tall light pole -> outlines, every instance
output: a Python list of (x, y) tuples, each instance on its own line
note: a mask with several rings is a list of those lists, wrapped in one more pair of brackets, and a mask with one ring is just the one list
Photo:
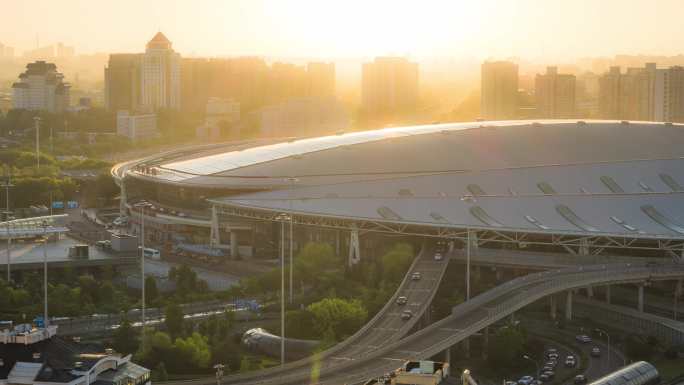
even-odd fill
[(298, 181), (298, 178), (292, 177), (287, 178), (288, 182), (290, 182), (289, 187), (289, 217), (290, 221), (289, 226), (289, 261), (290, 265), (289, 274), (289, 301), (291, 305), (293, 302), (293, 263), (293, 219), (292, 196), (292, 190), (294, 183)]
[(285, 222), (291, 219), (286, 215), (288, 214), (282, 213), (275, 218), (282, 223), (281, 224), (280, 258), (281, 260), (281, 353), (281, 365), (285, 365), (285, 295), (286, 297), (285, 289)]
[(600, 335), (604, 335), (604, 333), (607, 338), (607, 339), (608, 353), (607, 351), (608, 356), (607, 361), (608, 369), (610, 369), (610, 357), (611, 353), (610, 336), (605, 330), (599, 328), (595, 328), (595, 332), (596, 330), (599, 334)]
[(6, 196), (6, 205), (5, 216), (7, 235), (7, 248), (6, 252), (7, 262), (7, 283), (9, 284), (11, 281), (11, 248), (10, 225), (9, 220), (10, 222), (9, 199), (9, 188), (14, 186), (11, 184), (10, 175), (8, 171), (8, 178), (6, 182), (1, 186), (5, 188)]
[(539, 365), (537, 361), (532, 359), (529, 355), (523, 355), (523, 358), (534, 363), (536, 367), (536, 371), (537, 370), (535, 379), (537, 379), (538, 381), (539, 375)]
[(225, 365), (219, 363), (215, 365), (214, 364), (214, 369), (216, 369), (216, 377), (217, 385), (221, 385), (221, 380), (223, 376), (224, 372)]
[(36, 143), (35, 141), (36, 149), (36, 161), (37, 167), (39, 170), (40, 166), (40, 134), (39, 136), (40, 128), (40, 124), (41, 118), (37, 116), (34, 119), (36, 135), (35, 137)]
[(48, 312), (48, 288), (47, 265), (47, 244), (48, 240), (47, 235), (47, 229), (48, 225), (47, 221), (43, 221), (42, 225), (43, 229), (43, 242), (44, 276), (44, 326), (46, 330), (49, 325)]
[(141, 343), (144, 344), (146, 315), (145, 312), (145, 244), (145, 224), (144, 226), (145, 218), (144, 209), (150, 204), (146, 202), (141, 202), (135, 205), (135, 206), (140, 208), (141, 241), (141, 250), (140, 248), (141, 256), (141, 313), (142, 335)]
[(466, 263), (466, 301), (470, 301), (470, 290), (471, 292), (470, 283), (470, 273), (471, 245), (471, 233), (470, 229), (467, 229), (467, 234)]

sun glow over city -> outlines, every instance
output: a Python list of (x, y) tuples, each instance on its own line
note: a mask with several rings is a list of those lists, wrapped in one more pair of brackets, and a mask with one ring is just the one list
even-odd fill
[(684, 385), (684, 80), (683, 0), (10, 0), (0, 6), (0, 338), (0, 385)]

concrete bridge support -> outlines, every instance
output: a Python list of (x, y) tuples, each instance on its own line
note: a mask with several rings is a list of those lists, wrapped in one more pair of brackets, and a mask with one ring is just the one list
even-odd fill
[(572, 300), (573, 294), (572, 290), (568, 290), (567, 293), (566, 301), (565, 306), (565, 319), (569, 321), (572, 320)]
[(679, 297), (681, 296), (683, 288), (682, 285), (682, 279), (679, 279), (675, 287), (674, 294), (674, 303), (673, 310), (674, 320), (678, 320), (678, 305)]
[(593, 287), (589, 286), (586, 288), (587, 292), (587, 297), (591, 299), (592, 297), (593, 299)]
[(489, 329), (487, 326), (482, 332), (483, 336), (482, 349), (482, 354), (483, 358), (487, 358), (488, 347), (489, 339)]
[(239, 252), (238, 249), (238, 238), (237, 233), (236, 231), (232, 231), (228, 234), (230, 234), (230, 253), (232, 258), (238, 257)]
[(552, 296), (549, 296), (550, 308), (550, 316), (552, 320), (556, 320), (557, 316), (557, 303), (556, 298), (554, 295), (550, 295)]
[(503, 279), (503, 269), (495, 267), (495, 275), (496, 281), (497, 283), (502, 281)]
[(605, 288), (605, 300), (607, 304), (610, 304), (611, 302), (611, 286), (609, 285), (608, 284)]
[(349, 248), (349, 256), (348, 261), (350, 267), (360, 262), (361, 257), (360, 250), (359, 232), (358, 229), (353, 229), (351, 232)]
[(471, 358), (470, 351), (470, 343), (469, 336), (462, 341), (462, 343), (464, 355), (465, 358)]
[(639, 312), (643, 312), (644, 310), (644, 286), (643, 284), (639, 284), (638, 287), (638, 310)]

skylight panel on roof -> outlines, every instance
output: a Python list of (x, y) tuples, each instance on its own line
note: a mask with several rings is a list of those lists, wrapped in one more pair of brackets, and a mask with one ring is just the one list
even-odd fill
[(377, 209), (378, 214), (384, 218), (390, 220), (402, 220), (401, 216), (400, 216), (395, 212), (393, 210), (386, 206), (382, 206)]
[(556, 192), (549, 183), (545, 182), (541, 182), (537, 184), (538, 188), (545, 194), (550, 195), (554, 195), (557, 193)]
[(684, 191), (684, 188), (671, 176), (667, 174), (661, 173), (659, 175), (662, 181), (672, 189), (672, 191), (676, 192), (680, 192)]
[(608, 189), (612, 192), (617, 194), (620, 193), (624, 193), (624, 190), (617, 183), (614, 179), (609, 176), (601, 176), (600, 179)]
[(555, 210), (569, 222), (582, 230), (590, 232), (598, 232), (599, 230), (586, 222), (581, 218), (572, 210), (568, 206), (562, 205), (557, 205)]
[(641, 210), (645, 213), (652, 219), (661, 225), (677, 233), (684, 234), (684, 226), (672, 219), (663, 214), (659, 211), (652, 205), (642, 205)]
[(496, 227), (503, 227), (503, 224), (502, 224), (488, 214), (482, 207), (478, 206), (474, 206), (469, 209), (471, 214), (479, 220), (486, 225)]
[(476, 184), (470, 184), (467, 186), (467, 190), (474, 196), (481, 196), (486, 195), (485, 191), (478, 185)]

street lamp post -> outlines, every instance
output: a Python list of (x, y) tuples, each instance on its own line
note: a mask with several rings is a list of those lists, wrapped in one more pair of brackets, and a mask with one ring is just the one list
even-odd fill
[(596, 328), (595, 331), (596, 331), (601, 335), (605, 334), (605, 335), (607, 339), (608, 352), (607, 353), (608, 356), (607, 361), (608, 368), (610, 369), (610, 357), (611, 353), (610, 336), (605, 330), (598, 328)]
[(281, 353), (281, 365), (285, 365), (285, 295), (286, 297), (285, 288), (285, 238), (285, 222), (291, 219), (289, 217), (286, 213), (281, 213), (275, 219), (281, 222), (280, 261), (281, 259)]
[(538, 381), (540, 373), (539, 372), (539, 365), (537, 361), (532, 359), (529, 355), (523, 355), (523, 358), (534, 363), (536, 367), (536, 378)]
[(298, 181), (298, 178), (292, 177), (287, 178), (288, 182), (290, 182), (289, 187), (289, 239), (289, 264), (290, 262), (289, 271), (289, 301), (292, 305), (294, 296), (293, 293), (293, 221), (292, 194), (292, 190), (294, 183)]
[(39, 136), (40, 128), (40, 124), (41, 118), (36, 116), (34, 119), (36, 134), (35, 138), (36, 142), (35, 141), (36, 151), (36, 161), (37, 167), (39, 170), (40, 166), (40, 147), (39, 149), (40, 141), (40, 134)]
[(7, 262), (7, 283), (9, 284), (11, 281), (11, 248), (10, 225), (9, 220), (10, 222), (9, 199), (9, 188), (14, 186), (11, 183), (9, 173), (8, 174), (8, 178), (6, 182), (1, 186), (5, 188), (6, 196), (6, 203), (5, 218), (7, 234), (7, 248), (6, 252)]
[(46, 330), (49, 325), (48, 314), (48, 288), (47, 265), (47, 244), (48, 240), (47, 235), (47, 229), (48, 225), (47, 221), (42, 221), (43, 233), (43, 240), (44, 278), (44, 326)]
[(470, 271), (471, 249), (471, 232), (468, 228), (467, 233), (467, 243), (466, 260), (467, 258), (466, 265), (466, 301), (470, 300), (471, 285), (470, 284)]
[(217, 385), (221, 385), (221, 380), (223, 376), (224, 372), (225, 365), (224, 365), (220, 363), (215, 365), (214, 364), (214, 369), (216, 369), (216, 377)]
[(145, 323), (146, 319), (145, 308), (146, 307), (145, 300), (145, 224), (144, 226), (145, 218), (144, 209), (150, 204), (146, 202), (141, 202), (135, 205), (140, 208), (140, 212), (141, 240), (141, 313), (142, 335), (141, 343), (144, 344), (145, 330)]

